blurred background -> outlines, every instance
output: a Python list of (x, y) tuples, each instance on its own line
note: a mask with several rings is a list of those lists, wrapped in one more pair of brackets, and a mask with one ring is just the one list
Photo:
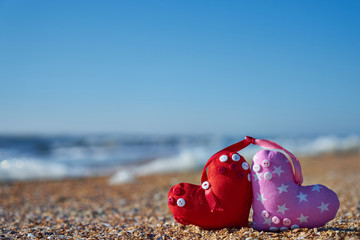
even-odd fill
[[(130, 1), (18, 1), (2, 0), (0, 4), (0, 181), (109, 175), (114, 183), (132, 180), (135, 175), (201, 168), (212, 154), (224, 147), (243, 139), (245, 135), (274, 140), (296, 154), (303, 155), (343, 151), (360, 151), (360, 30), (360, 1)], [(250, 148), (245, 154), (248, 158), (259, 148)]]

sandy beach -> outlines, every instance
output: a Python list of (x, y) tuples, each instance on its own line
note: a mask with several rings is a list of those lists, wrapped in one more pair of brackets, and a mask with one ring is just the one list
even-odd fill
[(194, 226), (183, 226), (175, 222), (167, 206), (167, 193), (169, 188), (176, 183), (183, 182), (200, 183), (200, 171), (155, 175), (138, 178), (136, 182), (116, 185), (109, 185), (109, 177), (88, 178), (42, 181), (0, 183), (0, 239), (150, 239), (284, 239), (288, 238), (305, 239), (360, 239), (360, 155), (356, 153), (341, 153), (307, 157), (299, 157), (303, 169), (304, 179), (304, 185), (318, 184), (324, 184), (336, 192), (340, 199), (341, 205), (336, 218), (323, 227), (315, 229), (300, 229), (279, 233), (259, 232), (251, 228), (251, 216), (249, 227), (238, 229), (204, 230)]

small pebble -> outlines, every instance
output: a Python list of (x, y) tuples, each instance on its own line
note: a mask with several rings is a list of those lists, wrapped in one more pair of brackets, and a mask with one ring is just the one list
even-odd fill
[(27, 236), (31, 238), (36, 238), (36, 237), (33, 233), (29, 233)]

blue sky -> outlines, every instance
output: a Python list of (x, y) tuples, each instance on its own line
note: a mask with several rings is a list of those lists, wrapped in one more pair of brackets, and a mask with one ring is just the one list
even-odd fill
[(85, 133), (89, 132), (164, 133), (187, 133), (296, 134), (348, 134), (360, 132), (360, 24), (360, 1), (12, 1), (2, 0), (0, 7), (0, 133)]

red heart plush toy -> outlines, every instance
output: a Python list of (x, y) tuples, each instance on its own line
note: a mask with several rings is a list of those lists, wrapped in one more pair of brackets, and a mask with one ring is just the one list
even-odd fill
[[(248, 226), (248, 218), (252, 200), (252, 195), (251, 178), (249, 165), (242, 156), (240, 156), (237, 152), (249, 145), (251, 142), (247, 140), (243, 140), (224, 149), (213, 155), (208, 161), (204, 168), (201, 179), (201, 185), (197, 185), (186, 183), (180, 183), (170, 188), (168, 195), (168, 205), (176, 221), (185, 225), (192, 224), (207, 229), (216, 229), (228, 227), (241, 227)], [(206, 171), (208, 167), (208, 174)]]

